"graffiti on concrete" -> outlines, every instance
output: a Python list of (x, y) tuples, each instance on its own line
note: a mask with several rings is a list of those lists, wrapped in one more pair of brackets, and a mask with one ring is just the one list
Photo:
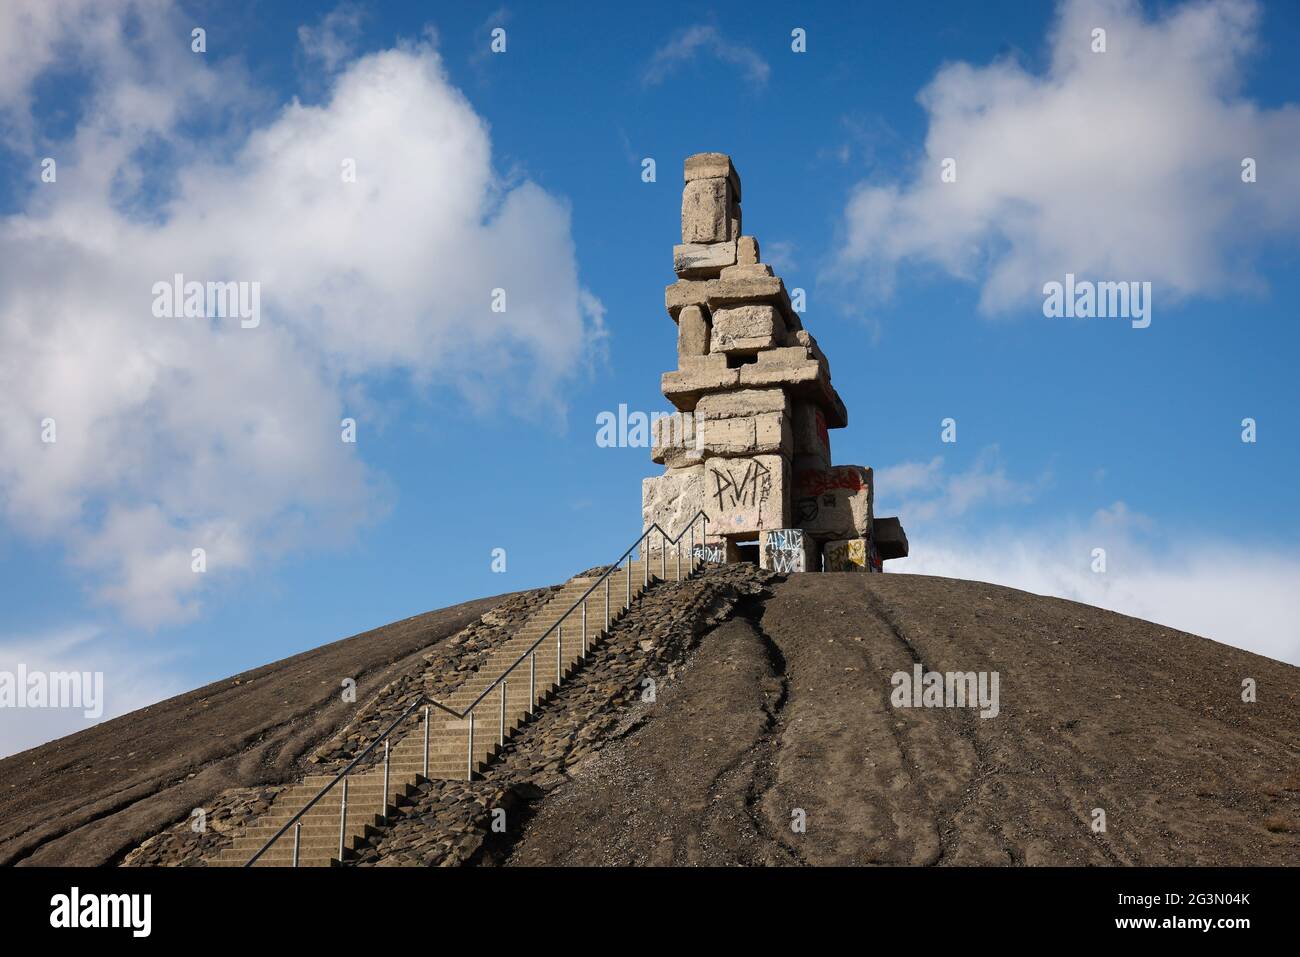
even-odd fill
[(806, 554), (804, 534), (802, 530), (796, 529), (771, 530), (766, 534), (764, 546), (766, 554), (766, 567), (779, 573), (788, 573), (808, 571), (806, 567)]
[(823, 550), (824, 572), (855, 572), (878, 573), (883, 569), (873, 542), (859, 538), (826, 543)]
[(796, 474), (795, 479), (796, 491), (806, 497), (815, 497), (832, 490), (841, 489), (854, 492), (862, 490), (866, 485), (860, 472), (853, 467), (838, 467), (825, 470), (805, 470)]
[(725, 548), (723, 543), (695, 544), (692, 554), (693, 559), (709, 563), (723, 563), (725, 559)]
[(738, 477), (732, 467), (711, 465), (710, 472), (715, 487), (714, 496), (720, 510), (731, 508), (747, 508), (763, 504), (769, 496), (772, 482), (770, 470), (756, 460), (746, 462), (743, 470)]

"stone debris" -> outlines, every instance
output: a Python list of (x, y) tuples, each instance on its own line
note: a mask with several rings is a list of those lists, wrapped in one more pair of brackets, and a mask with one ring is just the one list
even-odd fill
[(739, 598), (762, 593), (772, 575), (748, 564), (709, 566), (691, 580), (663, 582), (637, 600), (588, 660), (543, 708), (508, 741), (506, 747), (476, 781), (436, 780), (423, 782), (401, 814), (379, 828), (347, 864), (362, 866), (448, 866), (501, 863), (531, 816), (530, 806), (581, 772), (583, 763), (637, 724), (644, 709), (654, 706), (642, 700), (648, 678), (659, 687), (672, 680), (707, 631), (730, 616)]
[[(348, 723), (301, 762), (300, 775), (338, 772), (394, 720), (422, 690), (434, 697), (447, 697), (488, 661), (492, 651), (518, 632), (559, 588), (555, 587), (530, 590), (506, 599), (461, 631), (432, 646), (423, 657), (423, 666), (392, 681), (361, 706)], [(196, 833), (188, 816), (141, 843), (124, 857), (123, 866), (204, 866), (231, 842), (233, 835), (261, 819), (271, 810), (275, 797), (293, 783), (227, 790), (204, 808), (206, 829)], [(376, 749), (358, 767), (367, 767), (382, 759), (382, 749)], [(598, 576), (604, 569), (593, 570)]]
[(148, 838), (126, 855), (121, 866), (203, 866), (207, 857), (216, 853), (230, 843), (231, 836), (267, 813), (283, 786), (228, 789), (205, 810), (204, 830), (194, 831), (195, 818), (188, 817), (165, 830)]
[(823, 570), (823, 550), (835, 544), (834, 570), (880, 571), (884, 560), (907, 556), (907, 539), (897, 518), (878, 519), (873, 515), (874, 481), (871, 468), (833, 464), (828, 430), (848, 426), (847, 409), (832, 383), (829, 361), (795, 310), (784, 282), (762, 259), (757, 238), (740, 234), (740, 178), (729, 156), (721, 153), (699, 153), (685, 159), (681, 243), (673, 247), (676, 281), (665, 288), (665, 307), (678, 328), (678, 367), (663, 374), (660, 388), (677, 412), (655, 420), (652, 460), (665, 466), (665, 473), (642, 481), (642, 528), (656, 524), (674, 535), (701, 510), (708, 516), (708, 542), (697, 542), (697, 554), (721, 561), (750, 560), (782, 572)]

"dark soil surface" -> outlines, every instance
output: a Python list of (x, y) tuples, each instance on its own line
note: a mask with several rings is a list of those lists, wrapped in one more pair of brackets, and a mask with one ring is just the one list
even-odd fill
[[(0, 761), (0, 864), (95, 865), (114, 862), (132, 847), (229, 788), (296, 780), (303, 774), (298, 760), (336, 733), (373, 694), (403, 672), (422, 663), (421, 655), (430, 645), (458, 632), (509, 596), (476, 600), (414, 617), (279, 661), (176, 697)], [(340, 682), (349, 677), (356, 681), (356, 704), (343, 702)]]
[[(908, 865), (1141, 864), (1296, 865), (1300, 860), (1300, 669), (1201, 638), (1084, 605), (980, 583), (909, 575), (807, 574), (781, 579), (746, 565), (709, 568), (697, 581), (661, 584), (642, 598), (594, 655), (476, 783), (428, 782), (418, 801), (375, 837), (361, 864), (659, 865), (903, 864)], [(500, 596), (429, 613), (275, 663), (0, 761), (0, 864), (115, 864), (142, 841), (177, 828), (195, 806), (257, 798), (257, 789), (294, 780), (354, 747), (434, 671), (459, 671), (530, 607), (528, 596)], [(893, 675), (922, 671), (998, 674), (998, 714), (982, 718), (979, 707), (909, 707), (891, 701)], [(190, 863), (202, 850), (155, 841), (136, 853), (142, 863)], [(438, 644), (494, 608), (515, 608), (504, 623), (479, 622), (454, 641)], [(508, 834), (487, 834), (485, 820), (510, 798)], [(338, 684), (346, 676), (358, 680), (357, 705), (341, 701)], [(1257, 701), (1243, 702), (1244, 680), (1255, 682)]]
[[(1300, 669), (1197, 637), (1088, 606), (979, 583), (909, 575), (805, 574), (774, 584), (772, 598), (750, 602), (739, 617), (712, 630), (632, 731), (570, 771), (573, 780), (547, 795), (513, 847), (510, 864), (1142, 864), (1296, 865), (1300, 860)], [(926, 672), (998, 672), (1000, 712), (982, 719), (977, 708), (916, 708), (891, 705), (891, 676), (920, 662)], [(1258, 701), (1242, 702), (1242, 681), (1255, 679)]]

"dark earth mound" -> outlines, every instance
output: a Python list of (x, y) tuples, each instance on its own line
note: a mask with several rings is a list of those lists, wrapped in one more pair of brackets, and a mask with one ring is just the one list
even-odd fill
[[(980, 583), (909, 575), (806, 574), (775, 581), (754, 571), (758, 584), (733, 605), (730, 619), (679, 623), (698, 636), (649, 702), (641, 700), (639, 680), (601, 722), (574, 732), (546, 710), (505, 756), (502, 771), (529, 756), (529, 739), (593, 742), (560, 763), (509, 832), (467, 863), (555, 864), (1297, 864), (1300, 853), (1300, 669), (1207, 640), (1096, 608)], [(229, 787), (293, 778), (304, 754), (344, 726), (352, 707), (338, 701), (338, 675), (356, 675), (361, 698), (419, 660), (424, 649), (470, 623), (506, 596), (430, 613), (276, 663), (0, 761), (0, 863), (107, 863)], [(976, 708), (910, 708), (891, 705), (891, 676), (919, 664), (928, 672), (997, 672), (999, 713), (985, 720)], [(630, 649), (654, 646), (633, 614), (606, 653), (634, 662)], [(376, 863), (412, 841), (415, 819), (403, 819), (374, 847)], [(1257, 702), (1242, 701), (1243, 679), (1257, 684)], [(607, 681), (595, 662), (585, 683)], [(588, 693), (581, 676), (566, 695)], [(1105, 816), (1105, 830), (1094, 828), (1098, 808)]]
[[(514, 847), (512, 864), (1186, 864), (1295, 865), (1300, 858), (1300, 669), (1200, 638), (1096, 608), (979, 583), (909, 575), (806, 574), (775, 584), (773, 597), (708, 635), (677, 682), (668, 686), (635, 731), (573, 771), (574, 781), (545, 800)], [(890, 676), (919, 662), (934, 671), (998, 671), (1001, 713), (986, 720), (970, 709), (892, 707)], [(1258, 702), (1242, 702), (1242, 680), (1257, 681)], [(1105, 811), (1105, 832), (1092, 830), (1096, 808)], [(797, 808), (805, 813), (806, 832), (792, 830)]]

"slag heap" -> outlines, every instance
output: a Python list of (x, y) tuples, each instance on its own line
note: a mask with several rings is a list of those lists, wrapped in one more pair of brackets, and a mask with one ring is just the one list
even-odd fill
[(755, 560), (776, 571), (880, 571), (882, 561), (907, 555), (907, 541), (898, 519), (873, 517), (873, 470), (859, 465), (832, 465), (829, 430), (847, 426), (847, 410), (832, 383), (828, 360), (793, 308), (783, 283), (761, 259), (757, 239), (741, 233), (741, 180), (728, 155), (702, 152), (686, 159), (682, 207), (682, 244), (674, 246), (674, 268), (679, 280), (666, 287), (665, 307), (677, 326), (678, 368), (662, 375), (662, 392), (679, 413), (655, 421), (652, 459), (666, 467), (663, 475), (643, 480), (643, 528), (655, 523), (674, 535), (701, 509), (708, 515), (708, 542), (696, 548), (709, 561)]

